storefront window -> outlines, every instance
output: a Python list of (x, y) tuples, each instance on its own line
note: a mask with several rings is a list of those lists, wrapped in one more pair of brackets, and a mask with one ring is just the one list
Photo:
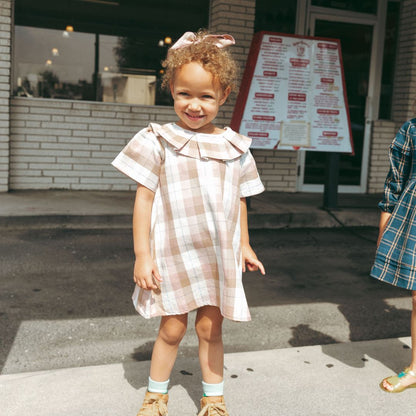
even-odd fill
[(262, 31), (268, 31), (291, 34), (295, 33), (296, 19), (297, 1), (277, 0), (256, 0), (255, 25), (255, 32)]
[(377, 13), (377, 6), (378, 0), (312, 0), (312, 5), (315, 6), (326, 7), (344, 10), (359, 12), (375, 14)]
[(55, 98), (64, 98), (84, 100), (93, 100), (94, 96), (92, 76), (94, 72), (94, 34), (61, 31), (23, 26), (15, 26), (14, 61), (14, 92), (16, 96)]
[(160, 86), (163, 69), (161, 63), (169, 46), (187, 30), (195, 31), (208, 25), (209, 0), (203, 0), (198, 8), (192, 7), (194, 3), (188, 0), (178, 0), (174, 2), (155, 0), (134, 1), (130, 0), (95, 1), (91, 0), (68, 0), (62, 3), (51, 0), (16, 0), (15, 15), (13, 90), (15, 96), (84, 100), (151, 105), (171, 105), (171, 99), (168, 93), (161, 90)]

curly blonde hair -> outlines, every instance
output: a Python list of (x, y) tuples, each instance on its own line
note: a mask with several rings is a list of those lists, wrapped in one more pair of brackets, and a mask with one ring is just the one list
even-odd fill
[(189, 45), (179, 49), (170, 49), (165, 60), (161, 63), (165, 70), (162, 82), (162, 88), (169, 89), (170, 85), (174, 80), (176, 71), (186, 64), (193, 62), (200, 63), (202, 67), (213, 75), (213, 80), (218, 81), (223, 92), (228, 86), (232, 90), (236, 90), (237, 69), (237, 65), (227, 48), (219, 48), (211, 41), (203, 37), (210, 33), (205, 30), (201, 30), (196, 33), (196, 41)]

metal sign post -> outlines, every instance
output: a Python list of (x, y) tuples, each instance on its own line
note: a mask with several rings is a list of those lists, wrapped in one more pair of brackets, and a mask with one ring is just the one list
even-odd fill
[(328, 210), (337, 208), (337, 196), (338, 192), (339, 172), (339, 165), (340, 153), (328, 152), (327, 155), (327, 159), (325, 177), (324, 191), (323, 202), (323, 207)]

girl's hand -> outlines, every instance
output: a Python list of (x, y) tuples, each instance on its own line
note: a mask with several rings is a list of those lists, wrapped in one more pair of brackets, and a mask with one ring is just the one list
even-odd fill
[(251, 247), (250, 245), (243, 245), (242, 248), (242, 271), (246, 273), (246, 270), (251, 271), (255, 271), (260, 270), (261, 274), (265, 275), (265, 269), (263, 265), (258, 259), (255, 253)]
[(141, 256), (136, 258), (134, 266), (134, 280), (136, 285), (146, 290), (156, 290), (160, 289), (160, 282), (162, 282), (162, 278), (161, 278), (157, 267), (153, 260), (150, 256)]

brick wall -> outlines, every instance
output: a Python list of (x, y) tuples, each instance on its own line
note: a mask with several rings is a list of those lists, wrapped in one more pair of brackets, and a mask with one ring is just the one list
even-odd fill
[(296, 192), (296, 186), (297, 152), (293, 151), (254, 150), (252, 152), (255, 158), (262, 181), (268, 191), (273, 191)]
[[(10, 157), (6, 157), (7, 167), (3, 171), (8, 172), (10, 162), (9, 189), (68, 189), (97, 190), (126, 190), (135, 188), (135, 184), (111, 167), (110, 162), (133, 135), (150, 122), (164, 123), (177, 119), (172, 107), (134, 106), (122, 104), (98, 103), (60, 100), (13, 98), (11, 102)], [(240, 68), (244, 69), (253, 34), (255, 10), (255, 0), (238, 0), (228, 1), (212, 0), (210, 12), (210, 30), (216, 33), (231, 33), (236, 39), (236, 45), (232, 49)], [(296, 152), (253, 150), (263, 180), (268, 190), (295, 190)], [(218, 114), (217, 122), (221, 127), (230, 124), (236, 93)], [(9, 147), (6, 127), (7, 149)], [(7, 32), (9, 38), (11, 27)]]
[(413, 117), (415, 113), (416, 85), (416, 24), (416, 2), (413, 0), (401, 0), (401, 4), (398, 39), (396, 57), (392, 109), (392, 120), (402, 124), (407, 120)]
[[(214, 33), (229, 33), (233, 35), (236, 40), (236, 45), (232, 46), (233, 55), (237, 61), (241, 69), (240, 78), (244, 70), (252, 39), (254, 32), (255, 10), (255, 0), (211, 0), (210, 15), (210, 30)], [(265, 150), (254, 150), (252, 152), (257, 164), (263, 183), (268, 191), (275, 191), (296, 192), (296, 186), (297, 152)], [(229, 125), (231, 119), (237, 94), (233, 94), (226, 105), (224, 105), (217, 118), (218, 125), (221, 126)]]
[(400, 125), (392, 121), (380, 120), (376, 120), (373, 125), (371, 146), (370, 149), (371, 158), (369, 167), (368, 190), (369, 193), (378, 193), (382, 192), (386, 176), (389, 169), (389, 164), (388, 153), (389, 147)]
[(378, 120), (374, 122), (371, 141), (368, 186), (368, 192), (373, 193), (382, 192), (385, 178), (389, 168), (388, 153), (388, 148), (399, 128), (406, 120), (415, 117), (416, 79), (416, 27), (414, 23), (416, 22), (416, 2), (413, 0), (401, 0), (400, 18), (395, 67), (395, 74), (393, 90), (392, 111), (391, 120)]
[[(242, 76), (249, 51), (254, 31), (255, 7), (255, 0), (211, 0), (210, 6), (209, 29), (212, 33), (222, 34), (227, 33), (231, 34), (236, 40), (236, 44), (230, 47), (233, 55), (240, 69), (240, 81)], [(233, 92), (227, 102), (221, 109), (217, 117), (217, 122), (219, 126), (229, 125), (232, 117), (233, 110), (237, 95), (237, 93)]]
[(123, 104), (111, 104), (61, 100), (14, 98), (11, 103), (10, 189), (61, 189), (84, 190), (133, 190), (136, 186), (133, 181), (116, 171), (110, 164), (115, 156), (137, 131), (146, 126), (149, 122), (164, 123), (177, 120), (172, 107), (142, 106), (134, 106)]
[(11, 56), (11, 20), (12, 13), (11, 0), (0, 0), (0, 84), (0, 192), (6, 192), (9, 188), (9, 147), (10, 109), (9, 105), (10, 99), (10, 78)]

